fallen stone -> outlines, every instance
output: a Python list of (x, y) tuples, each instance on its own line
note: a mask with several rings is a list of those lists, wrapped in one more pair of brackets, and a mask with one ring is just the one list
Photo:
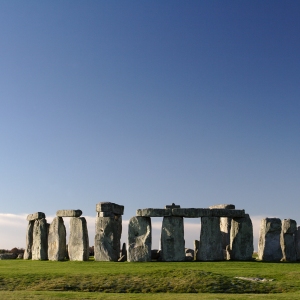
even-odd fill
[(289, 219), (285, 219), (283, 220), (282, 221), (282, 228), (280, 240), (282, 252), (282, 260), (284, 261), (288, 261), (292, 262), (297, 260), (296, 246), (295, 241), (295, 234), (297, 230), (297, 224), (295, 220)]
[(82, 215), (82, 211), (80, 210), (59, 210), (56, 212), (56, 216), (59, 217), (80, 217)]
[(29, 221), (27, 228), (26, 239), (26, 246), (23, 258), (27, 260), (32, 259), (32, 253), (33, 237), (33, 233), (34, 221)]
[(95, 228), (94, 256), (95, 261), (118, 261), (120, 254), (120, 246), (121, 242), (120, 242), (122, 230), (122, 215), (115, 215), (112, 217), (96, 217)]
[(129, 220), (128, 229), (128, 239), (127, 260), (130, 262), (147, 261), (151, 261), (151, 246), (152, 242), (151, 223), (151, 217), (146, 217), (136, 216), (138, 217), (133, 217)]
[(194, 250), (189, 248), (185, 248), (185, 252), (187, 256), (187, 254), (192, 254), (193, 258), (194, 256)]
[(33, 230), (33, 234), (32, 255), (32, 260), (47, 260), (48, 258), (48, 231), (49, 225), (46, 220), (47, 219), (36, 219), (34, 222)]
[(160, 217), (171, 216), (172, 214), (172, 210), (170, 209), (165, 209), (151, 208), (148, 208), (144, 209), (138, 209), (136, 212), (136, 216), (153, 217)]
[(280, 242), (281, 228), (281, 220), (278, 218), (266, 218), (261, 220), (259, 237), (258, 252), (258, 259), (264, 261), (280, 261), (282, 258), (282, 251)]
[(37, 213), (29, 214), (27, 217), (27, 221), (34, 221), (40, 219), (45, 219), (46, 217), (44, 213), (42, 212), (35, 212)]
[(17, 257), (19, 259), (23, 259), (24, 257), (24, 253), (19, 253)]
[(184, 230), (183, 217), (175, 217), (163, 217), (161, 236), (161, 257), (162, 261), (185, 261), (185, 249)]
[(118, 260), (118, 262), (123, 262), (127, 261), (126, 255), (122, 255)]
[(66, 230), (63, 219), (62, 217), (55, 217), (50, 225), (49, 229), (48, 238), (48, 259), (52, 261), (62, 261), (65, 259), (66, 249)]
[(68, 252), (70, 261), (88, 261), (89, 259), (89, 240), (86, 219), (83, 217), (76, 218), (71, 216), (70, 221), (70, 233), (68, 247)]
[(230, 248), (229, 252), (230, 256), (230, 260), (247, 261), (252, 260), (253, 250), (254, 252), (253, 241), (253, 230), (252, 221), (247, 213), (244, 218), (232, 219), (230, 237)]
[(124, 211), (124, 207), (123, 205), (119, 205), (115, 203), (109, 202), (98, 202), (100, 203), (96, 204), (96, 212), (111, 212), (118, 215), (123, 215)]
[(190, 253), (186, 253), (185, 260), (186, 261), (193, 261), (194, 260), (194, 256)]
[(222, 237), (220, 229), (220, 218), (216, 217), (201, 217), (201, 228), (199, 248), (197, 255), (197, 260), (202, 261), (219, 261), (224, 260), (222, 245)]
[(4, 253), (0, 254), (0, 260), (12, 259), (16, 259), (17, 258), (17, 254), (13, 253)]

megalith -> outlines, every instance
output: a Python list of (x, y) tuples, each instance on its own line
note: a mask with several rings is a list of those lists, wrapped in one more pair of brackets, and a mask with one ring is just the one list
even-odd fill
[(68, 252), (70, 261), (87, 261), (89, 258), (89, 242), (87, 226), (86, 219), (83, 217), (71, 217), (70, 220), (70, 232), (68, 248)]
[(162, 223), (161, 238), (161, 261), (185, 261), (185, 247), (184, 232), (184, 228), (183, 217), (165, 216)]
[(62, 261), (65, 259), (66, 255), (66, 230), (63, 219), (62, 217), (55, 217), (49, 227), (48, 240), (48, 259), (54, 261)]
[(282, 260), (285, 261), (296, 261), (297, 259), (296, 247), (295, 240), (295, 234), (297, 229), (297, 225), (295, 220), (289, 219), (285, 219), (283, 220), (282, 221), (282, 227), (280, 239), (281, 246), (282, 252)]
[(49, 225), (47, 222), (45, 218), (41, 219), (37, 219), (34, 221), (33, 232), (32, 254), (32, 260), (47, 260), (48, 258), (48, 229)]
[(282, 258), (282, 251), (280, 242), (281, 228), (282, 226), (280, 218), (265, 218), (261, 220), (259, 237), (258, 252), (258, 259), (264, 261), (280, 261)]
[(202, 261), (217, 261), (224, 260), (224, 256), (222, 246), (222, 236), (220, 228), (220, 217), (201, 217), (201, 227), (200, 240), (199, 247), (197, 255), (197, 260)]
[(128, 242), (127, 257), (127, 261), (131, 262), (144, 261), (151, 261), (151, 246), (152, 242), (151, 225), (151, 217), (146, 217), (137, 216), (133, 217), (129, 220), (128, 231)]
[(254, 252), (253, 241), (253, 230), (252, 221), (247, 213), (244, 218), (236, 218), (232, 219), (231, 223), (230, 240), (230, 246), (228, 255), (229, 255), (228, 259), (233, 260), (238, 260), (243, 261), (252, 260), (253, 250)]
[(27, 260), (32, 259), (32, 254), (33, 236), (33, 232), (34, 222), (36, 222), (32, 220), (28, 222), (26, 237), (26, 246), (23, 258)]
[[(224, 251), (229, 244), (230, 246), (230, 238), (231, 222), (232, 218), (228, 217), (220, 217), (220, 227), (222, 238), (222, 247)], [(235, 209), (235, 205), (231, 204), (217, 204), (219, 205), (215, 205), (208, 207), (211, 209)]]
[(118, 261), (120, 254), (121, 241), (122, 227), (122, 215), (124, 211), (124, 206), (109, 202), (101, 202), (96, 205), (96, 209), (97, 213), (95, 224), (95, 234), (94, 253), (94, 257), (96, 261)]
[(296, 247), (297, 259), (299, 262), (300, 258), (300, 225), (299, 227), (298, 225), (297, 230), (295, 234), (296, 235), (295, 239)]

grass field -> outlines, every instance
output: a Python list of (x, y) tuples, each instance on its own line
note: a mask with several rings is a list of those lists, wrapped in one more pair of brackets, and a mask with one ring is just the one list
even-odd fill
[[(62, 262), (15, 260), (1, 260), (0, 265), (0, 298), (5, 299), (157, 299), (159, 292), (159, 299), (173, 299), (176, 292), (176, 299), (291, 299), (300, 299), (300, 263), (267, 263), (254, 261), (250, 262), (234, 262), (230, 261), (216, 262), (199, 262), (165, 263), (161, 262), (141, 263), (123, 263), (90, 261), (86, 262), (72, 262), (68, 261)], [(258, 278), (263, 278), (267, 281), (251, 281), (235, 277)]]

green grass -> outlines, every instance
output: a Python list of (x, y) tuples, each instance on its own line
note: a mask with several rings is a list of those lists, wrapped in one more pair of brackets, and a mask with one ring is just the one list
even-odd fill
[[(153, 299), (158, 296), (154, 293), (160, 293), (160, 299), (170, 299), (176, 292), (176, 299), (186, 299), (188, 294), (189, 299), (199, 298), (201, 293), (201, 299), (255, 299), (261, 298), (268, 299), (300, 299), (300, 263), (294, 263), (235, 262), (230, 261), (218, 262), (198, 262), (166, 263), (159, 262), (143, 263), (123, 263), (90, 261), (86, 262), (72, 262), (68, 261), (62, 262), (15, 260), (1, 260), (0, 265), (0, 298), (5, 299), (114, 299)], [(263, 282), (255, 282), (238, 279), (234, 277), (255, 277), (273, 279), (273, 281)]]

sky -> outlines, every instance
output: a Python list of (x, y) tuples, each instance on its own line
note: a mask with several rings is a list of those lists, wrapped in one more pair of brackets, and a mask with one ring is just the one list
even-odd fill
[[(44, 212), (49, 220), (61, 209), (81, 209), (88, 221), (90, 240), (92, 245), (96, 203), (109, 201), (125, 206), (123, 232), (126, 240), (126, 224), (139, 208), (161, 208), (172, 203), (187, 207), (206, 208), (212, 205), (230, 203), (249, 214), (255, 224), (255, 239), (260, 219), (266, 217), (291, 218), (300, 223), (298, 212), (300, 193), (300, 72), (300, 1), (175, 1), (132, 1), (30, 1), (0, 1), (0, 204), (0, 248), (24, 247), (27, 226), (26, 215), (39, 211)], [(199, 220), (185, 220), (186, 233), (191, 241), (199, 237)], [(160, 219), (152, 221), (158, 233), (154, 244), (158, 244)]]

